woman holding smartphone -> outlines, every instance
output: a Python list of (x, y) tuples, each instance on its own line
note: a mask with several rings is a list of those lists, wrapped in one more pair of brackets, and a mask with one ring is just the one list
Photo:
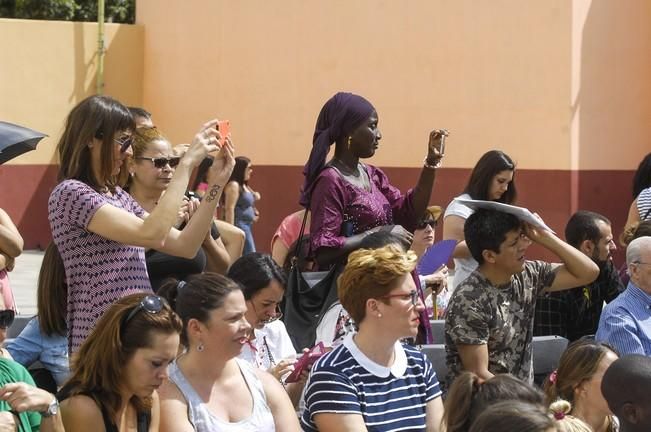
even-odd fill
[[(411, 243), (413, 229), (428, 205), (433, 187), (436, 171), (443, 157), (442, 144), (448, 134), (447, 130), (435, 130), (431, 132), (422, 171), (415, 187), (403, 195), (398, 189), (391, 185), (386, 175), (378, 168), (359, 161), (372, 157), (378, 148), (382, 136), (378, 127), (378, 114), (370, 102), (357, 94), (339, 92), (326, 102), (318, 117), (313, 140), (313, 147), (304, 169), (305, 178), (299, 203), (311, 211), (310, 243), (311, 252), (321, 269), (344, 262), (347, 255), (358, 247), (364, 237), (372, 231), (382, 229), (390, 230), (400, 237), (407, 248)], [(334, 157), (326, 164), (326, 157), (333, 142), (335, 146)]]
[(155, 249), (177, 256), (191, 258), (195, 256), (209, 229), (218, 200), (234, 165), (233, 149), (228, 139), (219, 152), (211, 169), (214, 173), (213, 181), (205, 198), (183, 231), (175, 230), (179, 206), (189, 181), (191, 171), (212, 151), (218, 151), (217, 141), (220, 133), (216, 130), (217, 119), (207, 122), (199, 130), (178, 166), (165, 194), (150, 215), (116, 183), (126, 156), (131, 154), (132, 135), (135, 128), (134, 120), (126, 107), (110, 97), (96, 95), (83, 100), (69, 114), (57, 150), (60, 160), (59, 183), (51, 193), (48, 204), (48, 215), (53, 237), (64, 263), (68, 285), (68, 299), (67, 318), (71, 353), (78, 349), (108, 307), (120, 298), (133, 293), (152, 291), (145, 264), (145, 249)]
[[(176, 169), (180, 163), (181, 157), (173, 152), (171, 144), (156, 127), (142, 127), (135, 130), (132, 149), (133, 154), (129, 161), (129, 173), (128, 192), (144, 210), (150, 213), (154, 210), (172, 181)], [(219, 236), (219, 232), (214, 226), (207, 231), (201, 246), (194, 257), (190, 259), (170, 255), (152, 248), (146, 252), (147, 269), (152, 287), (156, 292), (166, 277), (173, 277), (184, 280), (188, 275), (209, 271), (224, 274), (230, 263), (230, 258)], [(185, 196), (179, 203), (180, 207), (174, 227), (180, 230), (184, 228), (199, 206), (199, 200)]]

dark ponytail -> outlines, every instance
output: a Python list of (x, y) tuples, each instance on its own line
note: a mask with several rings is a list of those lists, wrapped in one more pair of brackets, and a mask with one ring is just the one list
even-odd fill
[(208, 323), (212, 311), (221, 307), (227, 295), (234, 291), (240, 291), (241, 287), (229, 278), (215, 273), (204, 273), (189, 276), (184, 282), (173, 278), (167, 279), (159, 289), (158, 294), (166, 299), (174, 311), (179, 315), (183, 322), (183, 331), (181, 335), (181, 342), (187, 347), (189, 342), (187, 335), (187, 324), (190, 319), (195, 319), (203, 323)]

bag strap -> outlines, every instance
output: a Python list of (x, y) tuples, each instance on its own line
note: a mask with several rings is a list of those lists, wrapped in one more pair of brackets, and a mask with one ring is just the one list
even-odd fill
[(309, 201), (307, 206), (306, 206), (299, 234), (294, 252), (294, 256), (290, 260), (292, 269), (299, 261), (301, 257), (301, 252), (303, 248), (302, 243), (304, 237), (306, 224), (309, 211), (310, 204)]

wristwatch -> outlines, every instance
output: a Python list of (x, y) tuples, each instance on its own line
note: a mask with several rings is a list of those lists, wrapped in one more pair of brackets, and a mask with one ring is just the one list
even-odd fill
[(55, 396), (53, 400), (50, 404), (45, 412), (40, 412), (41, 416), (45, 418), (51, 417), (57, 415), (59, 410), (59, 402)]

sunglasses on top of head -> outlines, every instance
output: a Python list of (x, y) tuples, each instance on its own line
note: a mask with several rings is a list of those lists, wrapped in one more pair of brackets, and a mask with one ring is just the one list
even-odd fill
[(161, 157), (153, 158), (155, 157), (136, 157), (135, 160), (147, 160), (153, 163), (154, 166), (159, 169), (164, 168), (168, 163), (171, 168), (174, 168), (179, 165), (181, 157), (173, 157), (169, 158)]
[(163, 309), (166, 303), (164, 299), (156, 295), (148, 295), (140, 301), (138, 305), (132, 307), (128, 314), (124, 316), (121, 322), (120, 327), (120, 332), (123, 333), (125, 328), (129, 323), (139, 312), (143, 310), (146, 312), (154, 315), (160, 313)]

